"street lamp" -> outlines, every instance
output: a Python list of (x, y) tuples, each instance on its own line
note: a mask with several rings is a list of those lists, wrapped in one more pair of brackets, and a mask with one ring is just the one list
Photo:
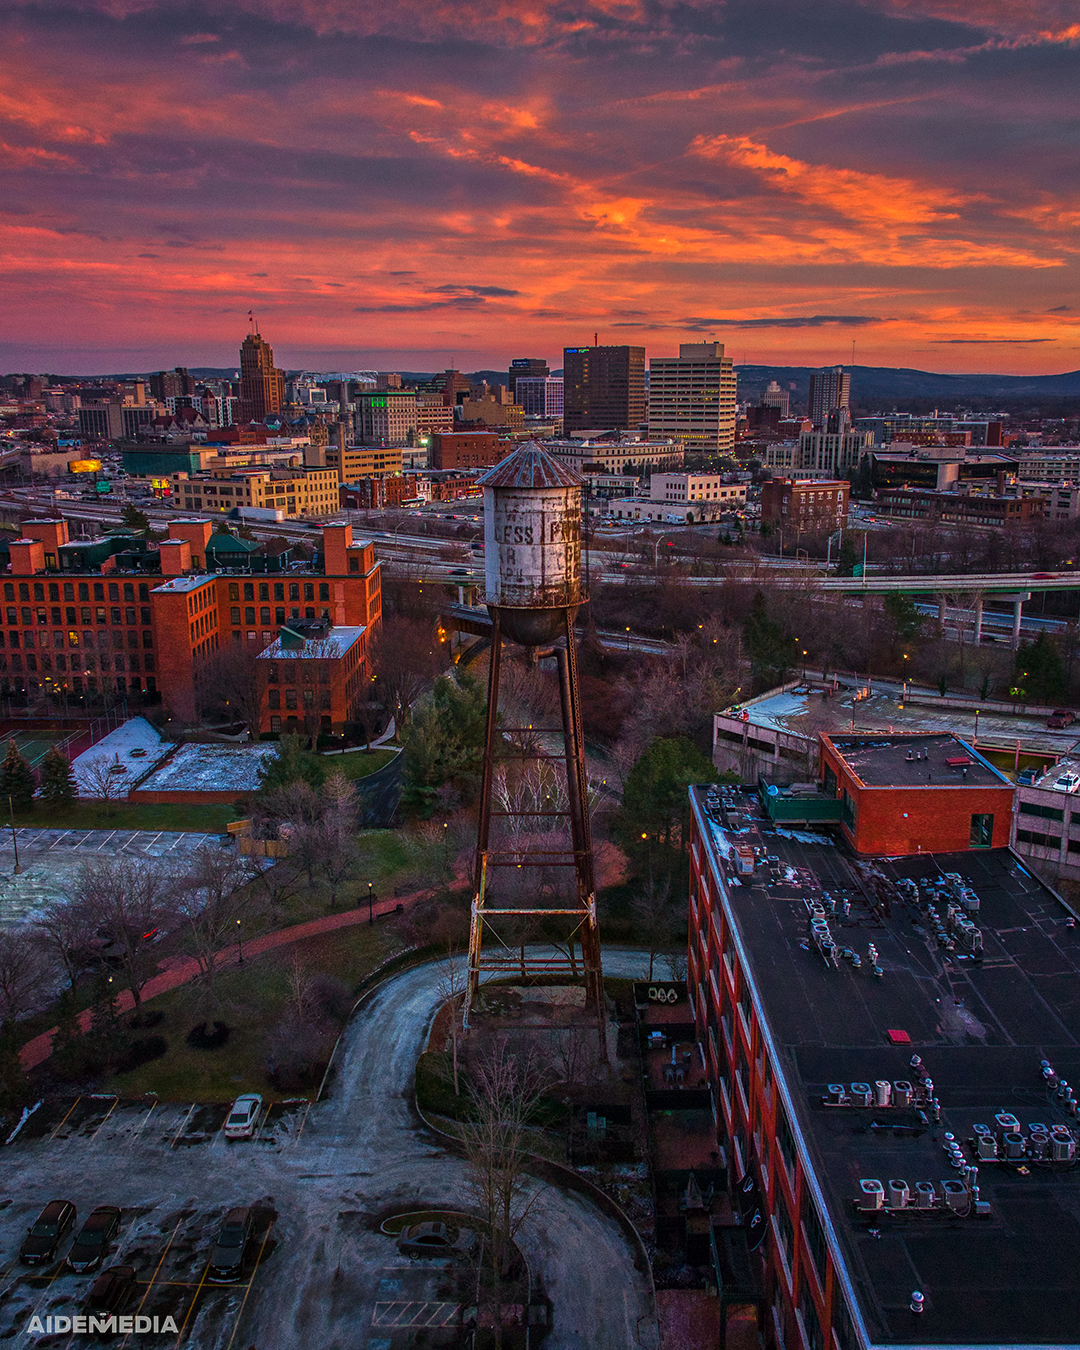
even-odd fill
[(373, 925), (373, 905), (376, 897), (373, 888), (373, 884), (369, 880), (368, 884), (369, 925)]
[(238, 964), (243, 965), (242, 936), (242, 931), (241, 920), (238, 918), (236, 922), (238, 929)]
[(628, 654), (630, 650), (630, 628), (628, 625), (625, 630), (626, 634), (626, 650)]

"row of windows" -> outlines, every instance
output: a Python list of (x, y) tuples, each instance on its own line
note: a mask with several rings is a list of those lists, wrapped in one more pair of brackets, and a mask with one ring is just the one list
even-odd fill
[[(296, 709), (298, 705), (298, 690), (291, 687), (284, 690), (284, 705), (286, 709)], [(272, 710), (281, 710), (281, 690), (271, 688), (268, 692), (268, 707)], [(305, 708), (313, 708), (315, 704), (315, 689), (306, 687), (299, 691), (302, 695), (302, 703)], [(330, 709), (332, 705), (331, 700), (331, 692), (327, 687), (319, 691), (318, 705), (320, 709)]]
[(1065, 817), (1064, 809), (1051, 807), (1028, 801), (1021, 801), (1019, 807), (1020, 814), (1025, 814), (1063, 822)]
[[(256, 610), (254, 606), (244, 607), (243, 624), (253, 626), (256, 622)], [(265, 606), (259, 609), (258, 623), (270, 624), (271, 607)], [(273, 622), (279, 625), (288, 622), (284, 607), (275, 608)], [(241, 625), (241, 609), (233, 606), (230, 610), (230, 623), (234, 626)], [(303, 617), (307, 619), (317, 618), (315, 607), (308, 607)], [(298, 620), (302, 618), (299, 608), (293, 608), (288, 618)], [(329, 617), (329, 610), (324, 608), (320, 617)]]
[[(1018, 842), (1030, 844), (1036, 846), (1060, 850), (1062, 840), (1060, 835), (1052, 835), (1041, 832), (1018, 829), (1016, 836)], [(1072, 840), (1068, 841), (1067, 853), (1080, 853), (1080, 840)]]
[[(298, 683), (309, 684), (329, 684), (331, 677), (331, 667), (329, 661), (306, 659), (300, 661), (268, 662), (268, 684), (281, 684), (289, 685)], [(299, 668), (299, 682), (297, 678)]]
[[(278, 714), (270, 717), (270, 732), (282, 732), (282, 718)], [(331, 732), (332, 722), (330, 715), (322, 714), (320, 721), (321, 730), (326, 733)], [(291, 729), (298, 725), (298, 719), (294, 716), (286, 718), (287, 729)]]
[[(6, 645), (12, 648), (53, 648), (58, 650), (81, 647), (104, 649), (122, 649), (125, 645), (124, 630), (66, 630), (55, 630), (50, 633), (37, 633), (33, 630), (22, 632), (15, 630), (6, 633), (0, 628), (0, 649)], [(140, 631), (127, 629), (126, 647), (135, 648), (140, 645)], [(147, 629), (141, 631), (141, 646), (150, 649), (153, 645), (153, 630)]]
[[(31, 598), (31, 583), (18, 583), (18, 597), (16, 597), (16, 584), (9, 582), (4, 584), (4, 599), (10, 601), (17, 599), (26, 601), (32, 598), (37, 601), (48, 600), (100, 600), (108, 599), (112, 601), (123, 599), (129, 601), (135, 599), (135, 583), (93, 583), (93, 598), (90, 593), (91, 583), (44, 583), (38, 582), (32, 583), (33, 594)], [(149, 601), (149, 583), (138, 583), (138, 600)]]
[(97, 657), (91, 654), (68, 657), (62, 654), (37, 656), (33, 654), (13, 654), (9, 657), (0, 652), (0, 670), (42, 672), (93, 671), (98, 669), (107, 673), (110, 669), (138, 671), (141, 663), (143, 669), (149, 672), (155, 671), (155, 657), (151, 654), (136, 655), (132, 654)]
[(67, 606), (65, 611), (59, 606), (54, 606), (49, 610), (43, 607), (36, 608), (22, 607), (21, 611), (12, 606), (6, 609), (7, 622), (10, 627), (21, 623), (26, 627), (35, 623), (40, 626), (69, 624), (73, 625), (80, 622), (85, 625), (95, 622), (99, 624), (110, 623), (116, 627), (122, 624), (133, 625), (140, 623), (148, 626), (151, 622), (151, 611), (148, 606), (137, 610), (133, 605), (126, 608), (98, 606), (94, 608)]
[[(259, 599), (260, 600), (298, 600), (302, 599), (310, 601), (316, 599), (314, 582), (303, 583), (303, 594), (301, 598), (301, 583), (295, 582), (288, 583), (288, 596), (286, 596), (286, 583), (280, 582), (272, 583), (273, 593), (271, 598), (271, 583), (258, 583), (258, 597), (256, 597), (256, 584), (251, 582), (243, 583), (243, 594), (241, 598), (241, 583), (229, 583), (228, 597), (230, 601)], [(328, 582), (318, 583), (318, 600), (330, 601), (330, 587)]]

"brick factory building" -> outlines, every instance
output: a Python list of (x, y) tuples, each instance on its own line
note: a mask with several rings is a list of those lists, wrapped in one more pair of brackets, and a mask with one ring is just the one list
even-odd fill
[(196, 721), (199, 667), (226, 643), (246, 643), (257, 653), (271, 645), (285, 624), (325, 620), (336, 628), (359, 629), (365, 662), (368, 641), (381, 622), (381, 573), (371, 542), (353, 542), (351, 525), (333, 524), (322, 527), (320, 546), (311, 565), (286, 567), (287, 556), (262, 555), (253, 543), (213, 531), (211, 521), (193, 518), (169, 521), (169, 538), (156, 547), (121, 531), (95, 540), (69, 540), (66, 520), (27, 521), (21, 538), (0, 546), (0, 563), (6, 550), (10, 566), (3, 580), (5, 626), (0, 627), (0, 685), (5, 696), (32, 701), (53, 693), (73, 697), (132, 694), (160, 698), (178, 720)]
[(513, 443), (500, 437), (496, 432), (470, 432), (435, 433), (431, 435), (429, 447), (429, 468), (436, 470), (483, 468), (495, 465), (510, 452)]
[[(946, 1346), (1076, 1346), (1076, 1199), (1080, 1136), (1075, 1103), (1064, 1082), (1080, 1075), (1080, 1047), (1075, 1028), (1080, 952), (1075, 915), (1004, 848), (856, 862), (820, 835), (773, 829), (753, 789), (691, 787), (688, 989), (703, 1073), (711, 1090), (719, 1166), (726, 1169), (726, 1190), (707, 1219), (722, 1317), (748, 1309), (757, 1316), (755, 1345), (821, 1350)], [(723, 1257), (736, 1237), (742, 1242), (742, 1282), (731, 1294)]]
[(815, 533), (834, 530), (846, 526), (847, 520), (850, 485), (846, 480), (827, 480), (775, 478), (763, 485), (761, 503), (761, 520), (798, 533)]
[(955, 852), (972, 848), (1006, 847), (1009, 842), (1014, 792), (1013, 784), (967, 744), (948, 732), (928, 735), (872, 736), (821, 736), (822, 793), (841, 802), (840, 829), (850, 845), (858, 855), (903, 855), (921, 852)]
[(369, 679), (365, 628), (361, 626), (333, 626), (327, 618), (313, 621), (289, 623), (282, 627), (278, 636), (257, 658), (261, 667), (259, 682), (263, 689), (263, 710), (260, 729), (263, 733), (310, 734), (316, 726), (321, 734), (340, 734), (349, 723), (356, 722), (361, 705), (368, 697)]

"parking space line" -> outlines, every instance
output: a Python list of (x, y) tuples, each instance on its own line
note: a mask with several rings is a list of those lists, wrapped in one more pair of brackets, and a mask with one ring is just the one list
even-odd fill
[(195, 1108), (195, 1103), (192, 1103), (176, 1135), (172, 1141), (170, 1147), (175, 1148), (178, 1141), (182, 1135), (191, 1116)]
[(93, 1141), (100, 1130), (107, 1121), (118, 1104), (120, 1099), (119, 1096), (115, 1097), (112, 1105), (106, 1115), (102, 1120), (89, 1138), (89, 1141)]
[(203, 1272), (187, 1310), (177, 1336), (176, 1346), (180, 1346), (188, 1322), (196, 1304), (197, 1300), (207, 1276), (210, 1266), (208, 1260), (204, 1268)]
[(309, 1099), (306, 1105), (304, 1113), (300, 1123), (299, 1129), (297, 1133), (295, 1143), (298, 1144), (305, 1125), (306, 1125), (306, 1120), (312, 1103)]
[(109, 842), (116, 835), (117, 831), (114, 829), (108, 833), (108, 835), (98, 844), (98, 851), (102, 851)]
[[(268, 1104), (262, 1111), (262, 1118), (256, 1131), (252, 1138), (252, 1143), (256, 1142), (261, 1134), (263, 1128), (269, 1118), (273, 1106)], [(223, 1123), (222, 1129), (225, 1127)]]
[[(183, 1220), (182, 1214), (176, 1224), (166, 1246), (152, 1275), (136, 1311), (136, 1315), (140, 1313), (154, 1285), (158, 1275), (171, 1247), (177, 1233)], [(125, 1347), (129, 1338), (126, 1334), (121, 1344), (120, 1350)]]
[(236, 1337), (242, 1315), (255, 1277), (258, 1271), (269, 1236), (273, 1226), (272, 1220), (266, 1230), (252, 1274), (249, 1280), (234, 1323), (232, 1332), (225, 1350), (230, 1350)]
[(135, 1132), (132, 1137), (131, 1143), (139, 1137), (143, 1128), (156, 1108), (160, 1103), (155, 1101)]
[(80, 1095), (75, 1101), (64, 1117), (55, 1128), (53, 1132), (50, 1136), (50, 1142), (54, 1141), (57, 1134), (80, 1101), (82, 1100)]

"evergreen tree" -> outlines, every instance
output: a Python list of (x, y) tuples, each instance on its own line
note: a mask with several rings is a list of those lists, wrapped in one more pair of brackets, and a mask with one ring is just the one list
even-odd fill
[(119, 995), (119, 984), (103, 974), (96, 979), (94, 987), (94, 999), (87, 1036), (93, 1055), (103, 1062), (108, 1062), (121, 1052), (125, 1039), (125, 1033), (120, 1020)]
[(77, 785), (70, 763), (64, 754), (54, 747), (46, 755), (41, 764), (39, 776), (39, 796), (41, 800), (60, 809), (68, 808), (76, 799), (78, 795)]
[(11, 740), (8, 744), (7, 755), (0, 767), (0, 808), (10, 797), (13, 810), (25, 810), (32, 802), (36, 785), (34, 772), (20, 754), (15, 741)]
[(261, 769), (258, 793), (262, 797), (270, 796), (297, 782), (304, 782), (316, 791), (322, 786), (326, 776), (325, 760), (309, 748), (304, 739), (294, 735), (283, 735), (279, 741), (277, 754), (265, 760)]
[(619, 821), (620, 832), (627, 846), (639, 853), (648, 853), (655, 864), (655, 849), (681, 849), (686, 843), (689, 819), (689, 801), (687, 789), (690, 784), (716, 782), (716, 770), (706, 755), (686, 737), (655, 738), (638, 758), (626, 778)]
[(430, 703), (414, 715), (405, 735), (403, 807), (413, 813), (429, 819), (436, 807), (441, 789), (451, 788), (467, 803), (477, 794), (481, 774), (486, 723), (486, 699), (480, 683), (462, 672), (453, 677), (445, 676), (436, 680)]
[(133, 504), (129, 502), (125, 506), (121, 518), (124, 525), (132, 530), (145, 533), (150, 530), (150, 522), (148, 517)]
[(1033, 642), (1022, 643), (1017, 651), (1014, 680), (1015, 691), (1019, 697), (1046, 704), (1055, 702), (1062, 697), (1066, 684), (1065, 669), (1056, 644), (1045, 630), (1039, 633)]
[(859, 559), (853, 542), (849, 533), (842, 540), (838, 554), (836, 574), (841, 577), (853, 577), (854, 568)]
[(57, 1023), (52, 1042), (51, 1063), (59, 1077), (76, 1078), (85, 1068), (87, 1045), (80, 1026), (78, 1005), (74, 991), (70, 988), (63, 991), (58, 998), (56, 1008)]
[(769, 617), (766, 600), (763, 592), (758, 590), (744, 625), (744, 634), (756, 686), (760, 688), (767, 688), (783, 682), (789, 669), (798, 661), (798, 644), (795, 638), (787, 634), (784, 624)]

